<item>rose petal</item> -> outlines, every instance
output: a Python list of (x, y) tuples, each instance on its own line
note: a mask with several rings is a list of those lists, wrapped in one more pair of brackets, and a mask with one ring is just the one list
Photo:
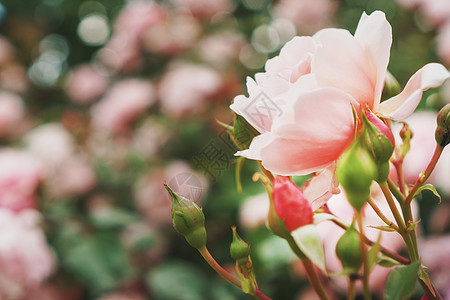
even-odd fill
[(380, 100), (382, 91), (384, 84), (388, 62), (389, 62), (390, 50), (392, 42), (392, 29), (383, 12), (379, 11), (375, 11), (369, 16), (364, 12), (359, 22), (355, 33), (355, 37), (361, 44), (373, 63), (375, 64), (376, 72), (376, 83), (374, 93), (374, 105), (376, 108)]
[(333, 194), (337, 194), (341, 191), (338, 187), (339, 184), (335, 175), (336, 164), (332, 163), (331, 165), (319, 173), (314, 175), (312, 179), (306, 183), (303, 189), (303, 193), (304, 197), (310, 201), (313, 212), (322, 206), (331, 198)]
[(346, 30), (340, 29), (324, 29), (315, 34), (314, 38), (319, 45), (311, 64), (311, 72), (315, 74), (320, 85), (336, 87), (352, 95), (354, 99), (363, 105), (367, 104), (371, 109), (374, 104), (374, 92), (377, 76), (375, 65), (367, 51), (363, 47), (359, 41)]
[(398, 120), (403, 119), (412, 114), (420, 102), (423, 92), (430, 88), (437, 87), (441, 85), (449, 76), (449, 73), (443, 65), (436, 63), (431, 63), (426, 65), (419, 70), (410, 78), (402, 92), (396, 96), (389, 99), (381, 103), (377, 111), (386, 117), (391, 119)]
[(306, 92), (302, 92), (288, 103), (282, 116), (274, 120), (271, 131), (254, 138), (248, 150), (238, 152), (237, 154), (252, 159), (261, 160), (265, 168), (279, 175), (303, 175), (323, 169), (337, 159), (353, 140), (354, 130), (354, 122), (351, 104), (357, 105), (350, 95), (333, 88), (324, 88)]

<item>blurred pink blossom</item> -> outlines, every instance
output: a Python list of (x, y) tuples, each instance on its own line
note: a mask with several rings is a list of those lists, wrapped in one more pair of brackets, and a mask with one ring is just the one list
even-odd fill
[(148, 118), (141, 123), (134, 131), (133, 140), (132, 139), (131, 149), (139, 155), (148, 159), (157, 159), (157, 155), (163, 150), (163, 146), (169, 139), (172, 134), (172, 132), (163, 124), (154, 119)]
[(114, 294), (110, 294), (102, 296), (99, 298), (96, 299), (98, 300), (144, 300), (144, 297), (138, 295), (125, 293), (112, 293)]
[(20, 126), (25, 114), (25, 108), (20, 97), (18, 95), (4, 91), (0, 91), (0, 136), (3, 137), (13, 135), (17, 130)]
[(230, 12), (234, 9), (235, 5), (233, 0), (211, 0), (207, 1), (197, 0), (171, 0), (172, 4), (178, 9), (183, 12), (187, 12), (199, 18), (203, 19), (207, 19), (219, 13), (226, 13)]
[(323, 28), (328, 27), (333, 24), (332, 23), (335, 12), (338, 7), (338, 2), (334, 0), (281, 0), (273, 8), (275, 17), (287, 19), (294, 23), (299, 33), (310, 35)]
[(86, 104), (90, 103), (96, 99), (101, 96), (106, 89), (108, 84), (108, 78), (99, 73), (94, 66), (87, 64), (81, 65), (73, 69), (69, 75), (66, 81), (66, 93), (70, 96), (72, 101), (79, 104)]
[(19, 299), (29, 289), (35, 288), (43, 283), (46, 278), (54, 272), (55, 264), (55, 258), (53, 253), (47, 244), (45, 236), (41, 229), (37, 225), (39, 218), (38, 212), (33, 210), (25, 210), (17, 214), (12, 213), (9, 209), (0, 208), (0, 242), (0, 299)]
[(269, 209), (269, 203), (270, 205), (269, 198), (266, 192), (249, 198), (245, 200), (243, 204), (240, 208), (240, 222), (242, 226), (249, 229), (257, 227), (265, 224), (267, 217)]
[(441, 293), (444, 299), (450, 299), (450, 255), (449, 257), (450, 249), (450, 235), (431, 237), (421, 241), (419, 244), (419, 251), (421, 258), (423, 264), (430, 270), (432, 282)]
[(223, 31), (204, 38), (200, 41), (199, 46), (199, 54), (204, 61), (209, 63), (213, 65), (217, 65), (223, 67), (231, 63), (235, 63), (243, 46), (247, 44), (244, 37), (239, 33), (231, 31)]
[(167, 115), (174, 118), (178, 118), (204, 111), (211, 97), (218, 91), (222, 84), (222, 80), (220, 74), (215, 70), (206, 66), (183, 63), (172, 67), (166, 72), (161, 80), (158, 91), (161, 109)]
[(42, 166), (35, 158), (28, 154), (19, 150), (13, 149), (1, 149), (0, 154), (0, 207), (9, 209), (18, 212), (27, 208), (36, 208), (37, 204), (37, 200), (36, 191), (38, 187), (43, 179), (44, 174)]
[(196, 19), (188, 15), (176, 14), (174, 15), (169, 15), (166, 21), (155, 24), (144, 33), (143, 38), (143, 45), (146, 50), (153, 53), (158, 53), (168, 55), (173, 55), (183, 51), (193, 46), (193, 45), (197, 40), (201, 32), (201, 27), (199, 23)]
[(159, 226), (171, 223), (171, 210), (172, 202), (170, 197), (162, 184), (167, 183), (174, 191), (198, 203), (202, 202), (206, 196), (208, 185), (207, 181), (205, 177), (191, 169), (185, 162), (180, 161), (176, 161), (161, 169), (153, 169), (138, 181), (134, 189), (134, 196), (135, 203), (138, 208), (146, 217), (149, 223), (155, 226)]
[(10, 42), (5, 37), (1, 36), (0, 37), (0, 66), (3, 66), (9, 63), (14, 60), (14, 49)]
[(46, 173), (45, 186), (49, 196), (58, 198), (61, 197), (77, 195), (85, 192), (91, 189), (94, 185), (96, 181), (95, 175), (91, 166), (88, 162), (81, 154), (76, 152), (74, 142), (70, 133), (66, 131), (62, 125), (57, 123), (50, 123), (39, 126), (28, 132), (24, 139), (26, 143), (28, 151), (42, 163), (45, 167)]
[(155, 101), (155, 94), (152, 82), (139, 79), (127, 79), (114, 85), (100, 101), (92, 107), (91, 111), (92, 121), (92, 125), (95, 130), (101, 131), (110, 134), (119, 134), (127, 131), (132, 122), (146, 111)]
[(23, 66), (18, 64), (14, 62), (15, 63), (10, 63), (0, 69), (0, 87), (15, 92), (22, 93), (27, 91), (28, 86), (28, 82), (27, 71)]
[(147, 1), (139, 0), (137, 1), (130, 1), (122, 10), (118, 16), (114, 24), (114, 31), (112, 36), (100, 52), (100, 60), (111, 69), (116, 70), (130, 71), (138, 67), (141, 60), (142, 41), (144, 33), (152, 26), (165, 21), (166, 15), (165, 9), (160, 5), (152, 1)]
[(437, 36), (437, 51), (442, 61), (448, 66), (450, 65), (450, 17), (449, 15), (448, 21), (441, 27)]

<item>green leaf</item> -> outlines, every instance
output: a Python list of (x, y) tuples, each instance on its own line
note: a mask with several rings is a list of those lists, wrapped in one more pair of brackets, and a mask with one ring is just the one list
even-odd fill
[(325, 265), (325, 258), (323, 245), (318, 231), (315, 225), (312, 224), (310, 225), (303, 226), (290, 233), (294, 240), (297, 245), (306, 257), (307, 257), (318, 267), (323, 271), (326, 272)]
[(440, 204), (442, 200), (441, 197), (434, 186), (431, 184), (426, 184), (417, 189), (417, 191), (415, 192), (413, 197), (415, 197), (421, 193), (422, 191), (426, 190), (430, 190), (435, 196), (439, 198), (439, 202)]
[(395, 229), (389, 226), (369, 226), (369, 227), (383, 231), (390, 232), (396, 231)]
[(413, 231), (417, 225), (421, 220), (419, 220), (414, 222), (408, 221), (407, 226), (407, 231)]
[(425, 267), (422, 265), (419, 270), (418, 277), (426, 284), (433, 296), (436, 296), (434, 289), (434, 288), (428, 275), (424, 269)]
[(391, 267), (395, 266), (400, 265), (400, 263), (393, 259), (389, 257), (383, 255), (379, 257), (378, 258), (376, 262), (379, 265), (383, 267)]
[(385, 291), (385, 300), (401, 300), (407, 298), (413, 294), (415, 289), (420, 263), (418, 262), (414, 262), (409, 265), (403, 266), (398, 267), (391, 271), (386, 282)]
[(246, 120), (245, 118), (237, 114), (235, 114), (234, 125), (234, 138), (236, 139), (237, 145), (236, 145), (240, 150), (247, 149), (249, 146), (254, 137), (260, 134), (257, 130), (252, 127)]

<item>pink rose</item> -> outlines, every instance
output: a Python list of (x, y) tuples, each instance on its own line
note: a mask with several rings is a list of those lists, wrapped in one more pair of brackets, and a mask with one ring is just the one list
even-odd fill
[(24, 106), (20, 97), (14, 94), (4, 91), (0, 91), (0, 136), (4, 137), (9, 136), (15, 133), (18, 127), (20, 126), (25, 114), (25, 110)]
[(179, 118), (184, 116), (201, 112), (205, 109), (208, 101), (218, 90), (221, 87), (222, 81), (220, 74), (212, 68), (205, 66), (189, 64), (181, 64), (171, 67), (161, 80), (158, 92), (161, 108), (164, 113), (173, 118)]
[(68, 77), (66, 83), (66, 91), (67, 93), (75, 103), (82, 104), (86, 104), (90, 103), (96, 99), (101, 96), (107, 87), (108, 83), (108, 79), (104, 76), (99, 73), (93, 66), (85, 64), (87, 65), (82, 65), (75, 68)]
[(13, 149), (2, 149), (0, 153), (0, 207), (9, 209), (17, 212), (29, 208), (35, 208), (37, 205), (37, 200), (36, 191), (38, 187), (43, 179), (43, 169), (40, 163), (35, 158), (24, 152)]
[(262, 134), (254, 138), (249, 148), (236, 154), (251, 159), (260, 160), (265, 168), (279, 175), (304, 175), (324, 168), (336, 161), (352, 142), (355, 130), (352, 106), (357, 110), (367, 109), (391, 119), (403, 119), (412, 113), (420, 101), (423, 90), (441, 85), (450, 75), (442, 65), (434, 63), (425, 66), (413, 75), (399, 95), (380, 103), (389, 57), (389, 53), (392, 40), (391, 27), (382, 12), (376, 11), (369, 16), (363, 13), (354, 36), (344, 29), (323, 29), (311, 37), (295, 37), (282, 48), (279, 56), (267, 61), (265, 68), (267, 72), (255, 74), (255, 80), (248, 78), (247, 83), (249, 98), (243, 95), (237, 96), (230, 108), (242, 116)]
[(92, 119), (92, 124), (94, 129), (111, 134), (117, 134), (127, 131), (132, 122), (146, 111), (155, 101), (154, 89), (151, 82), (138, 79), (128, 79), (114, 85), (100, 101), (91, 109)]
[(17, 214), (12, 213), (9, 209), (0, 208), (0, 226), (2, 229), (0, 232), (0, 298), (5, 299), (16, 299), (20, 297), (29, 290), (38, 287), (54, 271), (55, 265), (55, 258), (53, 252), (46, 243), (46, 239), (42, 231), (36, 224), (39, 218), (38, 212), (33, 210), (25, 210)]
[(264, 193), (248, 198), (240, 208), (240, 217), (239, 217), (241, 225), (249, 229), (257, 227), (265, 224), (267, 216), (269, 209), (270, 201), (267, 193)]
[(225, 31), (203, 38), (199, 44), (199, 53), (203, 60), (213, 65), (218, 65), (223, 67), (233, 61), (238, 59), (241, 49), (247, 44), (243, 36), (236, 32), (229, 31)]
[(334, 0), (282, 0), (275, 5), (274, 10), (274, 15), (279, 18), (287, 19), (294, 23), (298, 31), (304, 34), (313, 34), (318, 30), (331, 25), (334, 14), (339, 4)]

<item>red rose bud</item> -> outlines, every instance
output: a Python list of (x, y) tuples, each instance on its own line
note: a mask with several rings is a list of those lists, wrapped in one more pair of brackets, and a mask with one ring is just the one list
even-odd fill
[(344, 268), (345, 269), (355, 273), (359, 270), (361, 266), (363, 261), (359, 234), (352, 225), (350, 226), (342, 236), (339, 240), (336, 246), (336, 253)]
[(249, 260), (250, 250), (250, 245), (243, 240), (238, 234), (236, 230), (236, 227), (232, 227), (233, 235), (233, 240), (230, 246), (230, 254), (232, 258), (236, 260), (236, 262), (240, 265), (246, 265)]
[(442, 108), (437, 117), (437, 129), (436, 127), (435, 137), (437, 142), (441, 147), (445, 147), (446, 145), (450, 143), (450, 104), (448, 104)]
[(184, 236), (188, 243), (193, 247), (197, 249), (203, 248), (206, 244), (206, 230), (204, 226), (205, 218), (201, 208), (192, 201), (182, 196), (175, 193), (169, 186), (165, 185), (166, 190), (168, 191), (172, 199), (172, 220), (175, 230)]
[(302, 226), (313, 223), (313, 212), (309, 201), (304, 197), (301, 189), (287, 177), (283, 176), (277, 176), (274, 181), (273, 190), (273, 198), (275, 210), (279, 218), (284, 224), (287, 230), (291, 232)]

